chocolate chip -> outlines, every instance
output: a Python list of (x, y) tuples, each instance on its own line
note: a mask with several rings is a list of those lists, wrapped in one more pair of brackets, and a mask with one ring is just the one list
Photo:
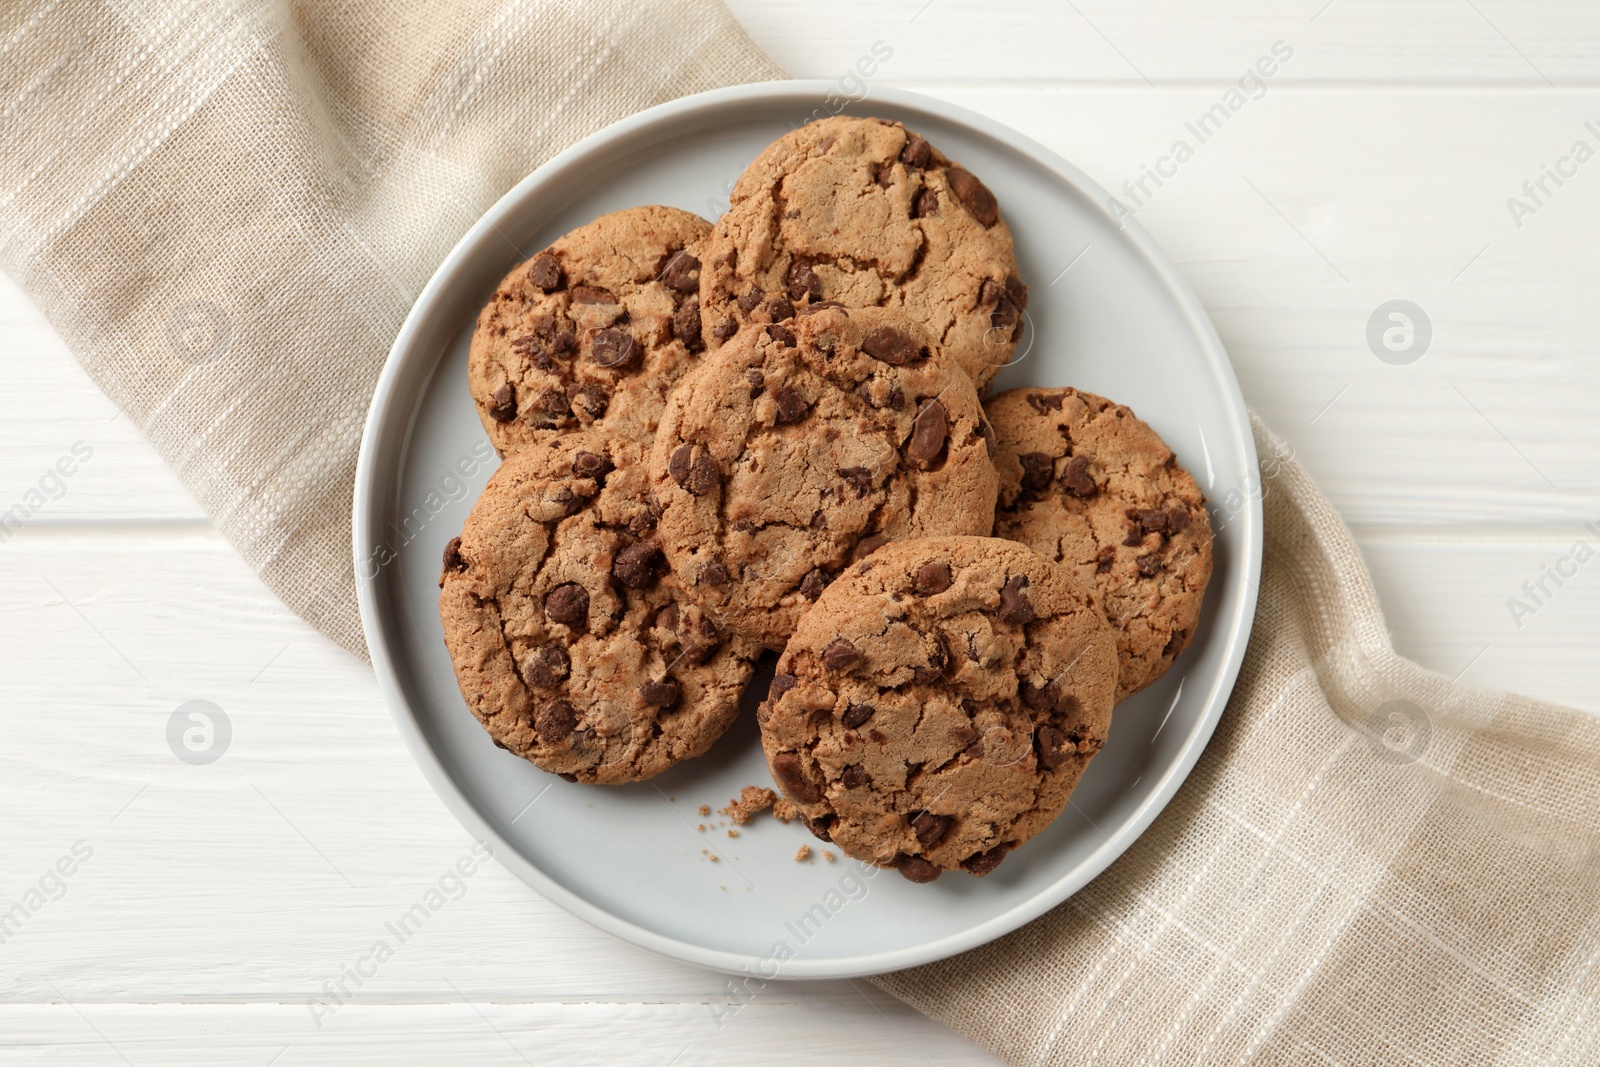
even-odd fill
[(789, 298), (795, 302), (820, 299), (822, 289), (821, 282), (814, 270), (812, 263), (804, 259), (796, 258), (791, 263), (787, 272), (787, 290)]
[(565, 701), (556, 701), (538, 709), (535, 715), (535, 728), (540, 740), (547, 744), (554, 744), (566, 738), (573, 730), (577, 722), (577, 713), (573, 705)]
[(817, 600), (830, 582), (831, 578), (826, 571), (819, 568), (815, 568), (806, 574), (799, 587), (801, 595), (812, 601)]
[(774, 324), (767, 327), (767, 334), (771, 339), (784, 347), (791, 348), (796, 347), (797, 342), (793, 333), (783, 326)]
[(665, 570), (665, 561), (661, 547), (653, 542), (640, 541), (628, 546), (616, 555), (612, 567), (612, 574), (626, 587), (638, 590), (649, 588), (657, 582)]
[(765, 293), (757, 288), (753, 288), (737, 299), (737, 304), (740, 309), (747, 314), (753, 311), (765, 298)]
[(933, 848), (947, 835), (955, 820), (951, 817), (922, 811), (910, 819), (910, 825), (920, 844), (925, 848)]
[(893, 165), (890, 163), (877, 166), (873, 176), (875, 182), (880, 188), (887, 189), (893, 184)]
[(884, 545), (889, 543), (891, 538), (882, 534), (874, 534), (864, 538), (857, 543), (852, 552), (851, 563), (857, 562), (867, 557)]
[(922, 857), (903, 854), (895, 861), (896, 868), (903, 877), (915, 883), (922, 884), (930, 883), (938, 878), (942, 872), (939, 867)]
[(910, 441), (906, 451), (907, 459), (917, 466), (927, 469), (935, 466), (944, 454), (948, 435), (949, 423), (947, 410), (941, 401), (936, 398), (925, 401), (919, 409), (913, 424)]
[(608, 392), (600, 386), (591, 383), (573, 389), (569, 396), (570, 403), (576, 408), (581, 410), (591, 421), (600, 419), (605, 413), (608, 407), (610, 396)]
[(855, 764), (845, 768), (840, 777), (841, 784), (848, 789), (860, 789), (870, 783), (870, 778), (864, 770)]
[(548, 687), (558, 685), (569, 676), (571, 664), (569, 655), (565, 648), (558, 644), (547, 644), (536, 650), (529, 658), (524, 669), (529, 682), (535, 686)]
[(911, 135), (900, 154), (900, 160), (908, 166), (913, 168), (920, 169), (926, 168), (932, 156), (931, 144), (924, 138), (918, 135)]
[(937, 191), (931, 188), (926, 188), (919, 193), (913, 204), (912, 218), (924, 218), (932, 215), (937, 211), (939, 202)]
[(746, 379), (750, 386), (749, 397), (753, 399), (759, 397), (764, 390), (765, 384), (764, 374), (760, 369), (750, 368), (745, 371)]
[(1054, 770), (1067, 760), (1070, 753), (1065, 749), (1068, 743), (1065, 733), (1052, 726), (1044, 725), (1037, 730), (1034, 738), (1038, 763), (1049, 770)]
[(1019, 308), (1026, 308), (1028, 301), (1028, 289), (1017, 276), (1011, 275), (1006, 278), (1005, 285), (1005, 297)]
[(1055, 393), (1033, 392), (1026, 397), (1028, 404), (1041, 414), (1052, 410), (1057, 411), (1061, 410), (1065, 397), (1065, 391), (1060, 391)]
[(1061, 699), (1058, 686), (1052, 681), (1036, 687), (1030, 682), (1024, 681), (1019, 688), (1023, 704), (1034, 711), (1049, 712), (1057, 710)]
[(1149, 553), (1136, 558), (1135, 563), (1141, 575), (1145, 577), (1153, 577), (1161, 572), (1165, 567), (1159, 554)]
[(1096, 573), (1109, 573), (1115, 560), (1115, 547), (1107, 545), (1101, 548), (1097, 554), (1096, 561)]
[(713, 337), (720, 343), (724, 342), (733, 336), (738, 331), (738, 326), (736, 322), (732, 320), (727, 320), (713, 329)]
[(952, 192), (974, 218), (987, 228), (993, 226), (998, 220), (998, 204), (993, 194), (982, 182), (969, 172), (959, 167), (950, 167), (947, 171), (947, 178)]
[(604, 477), (614, 469), (614, 464), (608, 455), (585, 451), (577, 451), (574, 456), (571, 469), (574, 476), (580, 478), (591, 479), (603, 483)]
[(803, 306), (798, 310), (797, 314), (803, 317), (812, 315), (826, 310), (837, 309), (849, 315), (841, 302), (829, 300), (825, 300)]
[(1127, 529), (1127, 533), (1122, 544), (1127, 547), (1138, 547), (1142, 545), (1143, 534), (1140, 525), (1136, 522), (1129, 522)]
[(770, 767), (775, 781), (790, 799), (801, 804), (810, 804), (818, 802), (821, 798), (821, 794), (817, 787), (805, 773), (799, 756), (792, 752), (780, 752), (772, 757)]
[(589, 594), (580, 584), (569, 582), (558, 585), (548, 592), (544, 599), (544, 609), (547, 616), (553, 621), (577, 629), (586, 629), (589, 604)]
[(1080, 498), (1089, 498), (1096, 494), (1098, 487), (1089, 471), (1089, 459), (1082, 455), (1076, 455), (1071, 458), (1061, 479), (1064, 489)]
[(1001, 300), (996, 305), (990, 316), (991, 326), (1003, 329), (1009, 329), (1015, 326), (1020, 318), (1020, 309), (1008, 300)]
[(1029, 581), (1025, 576), (1017, 575), (1007, 580), (1001, 591), (998, 618), (1002, 623), (1020, 625), (1033, 621), (1037, 617), (1024, 591)]
[(861, 343), (862, 350), (875, 359), (894, 366), (901, 366), (911, 363), (921, 356), (921, 347), (907, 334), (891, 326), (882, 326), (867, 336)]
[(788, 300), (780, 296), (768, 302), (766, 309), (769, 321), (775, 323), (794, 317), (795, 312), (793, 306)]
[(674, 312), (671, 320), (673, 336), (691, 352), (699, 351), (703, 346), (702, 323), (698, 299), (692, 298), (683, 302)]
[(681, 685), (675, 680), (669, 678), (658, 681), (647, 681), (639, 687), (640, 697), (646, 705), (661, 708), (669, 708), (675, 706), (682, 697)]
[(997, 455), (997, 440), (993, 428), (985, 418), (980, 418), (978, 429), (978, 434), (984, 442), (988, 457), (992, 460)]
[(1180, 533), (1190, 526), (1192, 519), (1188, 510), (1180, 507), (1174, 507), (1167, 512), (1166, 527), (1169, 535)]
[(668, 466), (669, 474), (680, 487), (695, 496), (703, 496), (720, 483), (721, 472), (707, 450), (685, 443), (671, 453)]
[(563, 273), (559, 262), (555, 256), (548, 252), (543, 252), (533, 258), (528, 267), (527, 275), (530, 283), (547, 293), (560, 288), (563, 282)]
[(864, 662), (865, 657), (848, 639), (841, 637), (835, 639), (823, 649), (822, 658), (825, 668), (834, 671), (849, 671)]
[(460, 551), (461, 537), (453, 537), (447, 543), (443, 552), (443, 568), (445, 572), (461, 572), (467, 570), (467, 564)]
[(660, 281), (670, 289), (683, 293), (694, 293), (698, 291), (701, 266), (700, 260), (686, 251), (680, 251), (670, 258), (661, 274)]
[(856, 492), (858, 499), (866, 496), (873, 488), (873, 477), (871, 472), (867, 467), (858, 467), (841, 468), (837, 472)]
[(809, 411), (809, 406), (797, 390), (789, 386), (782, 386), (773, 393), (773, 399), (777, 408), (777, 423), (782, 424), (791, 424), (801, 421)]
[(1142, 533), (1163, 532), (1167, 530), (1168, 514), (1165, 510), (1158, 508), (1150, 509), (1126, 509), (1126, 517), (1139, 523)]
[(987, 306), (996, 303), (1004, 295), (1004, 287), (1002, 283), (990, 278), (986, 278), (980, 287), (979, 302), (981, 306)]
[(822, 841), (832, 843), (831, 828), (833, 820), (832, 816), (826, 816), (816, 819), (801, 815), (800, 820), (807, 830), (815, 837)]
[(622, 327), (611, 327), (597, 332), (593, 337), (591, 343), (591, 353), (595, 363), (604, 368), (612, 369), (629, 367), (638, 362), (640, 352), (630, 331)]
[(795, 675), (783, 673), (774, 674), (773, 679), (769, 686), (768, 695), (768, 700), (775, 700), (797, 685), (798, 680)]
[(565, 392), (558, 387), (552, 387), (543, 391), (535, 401), (534, 405), (528, 416), (529, 421), (540, 428), (555, 428), (564, 424), (572, 415), (569, 399)]
[(1163, 658), (1173, 658), (1181, 651), (1185, 644), (1186, 632), (1180, 629), (1172, 632), (1162, 650)]
[(828, 526), (825, 513), (821, 509), (817, 509), (814, 513), (808, 523), (808, 527), (814, 531), (821, 531), (826, 530)]
[(729, 573), (723, 564), (719, 562), (711, 562), (700, 569), (697, 581), (719, 588), (726, 587), (731, 580)]
[(943, 561), (928, 561), (919, 567), (913, 579), (913, 586), (917, 594), (923, 596), (935, 595), (948, 589), (952, 583), (952, 572), (948, 563)]
[(1035, 491), (1044, 489), (1054, 477), (1054, 459), (1049, 454), (1042, 452), (1021, 453), (1018, 458), (1023, 470), (1021, 481), (1022, 488)]
[(502, 423), (509, 422), (515, 418), (517, 411), (517, 404), (513, 386), (509, 383), (504, 383), (492, 395), (488, 410), (491, 417), (496, 421)]
[(571, 291), (571, 301), (576, 304), (617, 304), (618, 300), (611, 291), (603, 287), (584, 285), (577, 285)]
[(853, 729), (859, 728), (873, 716), (875, 709), (872, 705), (861, 703), (851, 703), (841, 717), (841, 722), (846, 728)]
[(1010, 848), (1008, 844), (1000, 844), (989, 850), (972, 855), (961, 862), (961, 867), (973, 875), (981, 877), (991, 872), (999, 865)]

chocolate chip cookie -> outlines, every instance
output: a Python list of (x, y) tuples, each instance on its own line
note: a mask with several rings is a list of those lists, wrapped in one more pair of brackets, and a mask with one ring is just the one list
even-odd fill
[(1120, 699), (1159, 679), (1194, 636), (1212, 566), (1212, 534), (1202, 492), (1159, 436), (1126, 407), (1073, 388), (1008, 390), (985, 407), (998, 438), (1001, 491), (995, 535), (1016, 540), (1063, 564), (1095, 590), (1119, 635)]
[(702, 754), (732, 723), (757, 650), (706, 618), (674, 581), (655, 535), (657, 513), (649, 493), (642, 445), (583, 431), (517, 449), (493, 476), (462, 530), (445, 548), (440, 603), (444, 634), (464, 699), (498, 744), (548, 770), (585, 783), (615, 783), (652, 777), (681, 760)]
[(889, 544), (833, 583), (801, 621), (779, 661), (768, 697), (757, 714), (772, 777), (817, 836), (836, 843), (852, 856), (923, 883), (957, 867), (979, 876), (992, 872), (1008, 851), (1030, 839), (1059, 814), (1109, 729), (1118, 671), (1115, 636), (1090, 595), (1068, 572), (1021, 545), (992, 538), (940, 537)]
[(668, 392), (703, 350), (698, 297), (701, 246), (711, 227), (702, 218), (674, 208), (653, 206), (614, 212), (570, 232), (506, 276), (479, 318), (470, 349), (469, 386), (490, 441), (503, 454), (525, 442), (549, 439), (571, 429), (591, 428), (649, 443)]
[(811, 307), (783, 323), (750, 326), (723, 345), (682, 381), (667, 403), (651, 458), (652, 488), (662, 507), (660, 538), (675, 573), (716, 620), (770, 648), (781, 649), (801, 614), (844, 567), (890, 540), (944, 534), (989, 533), (997, 482), (991, 459), (993, 443), (970, 379), (892, 311)]
[(1018, 276), (1011, 235), (992, 192), (977, 177), (945, 157), (924, 138), (886, 120), (840, 116), (816, 121), (780, 138), (761, 153), (739, 179), (706, 247), (700, 292), (707, 343), (715, 348), (744, 323), (782, 321), (796, 308), (833, 300), (850, 307), (893, 308), (937, 341), (982, 390), (1011, 357), (1021, 333), (1028, 292)]

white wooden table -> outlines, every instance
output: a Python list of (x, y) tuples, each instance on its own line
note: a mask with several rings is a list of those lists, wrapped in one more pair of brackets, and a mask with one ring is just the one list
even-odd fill
[[(368, 670), (302, 625), (258, 583), (127, 420), (97, 392), (25, 296), (0, 282), (0, 506), (42, 500), (20, 531), (0, 534), (0, 827), (0, 911), (23, 902), (27, 918), (0, 943), (0, 1063), (552, 1063), (988, 1063), (978, 1049), (861, 983), (775, 984), (719, 1027), (713, 1009), (735, 1003), (726, 979), (628, 947), (570, 917), (491, 864), (357, 990), (345, 972), (470, 845), (405, 754)], [(1600, 563), (1567, 558), (1576, 540), (1600, 550), (1600, 255), (1600, 9), (1590, 0), (1225, 0), (1012, 0), (1006, 3), (735, 0), (736, 15), (789, 71), (862, 89), (849, 70), (880, 41), (894, 53), (864, 86), (903, 85), (979, 110), (1050, 145), (1125, 199), (1200, 292), (1229, 348), (1248, 402), (1289, 441), (1357, 532), (1403, 652), (1448, 675), (1600, 711)], [(191, 699), (220, 706), (233, 729), (226, 756), (206, 766), (179, 761), (165, 739), (169, 716)], [(1389, 300), (1411, 300), (1431, 322), (1432, 340), (1420, 360), (1386, 363), (1367, 344), (1368, 318)], [(331, 1012), (307, 1008), (342, 980), (354, 996)], [(1264, 56), (1272, 73), (1228, 95)], [(1212, 113), (1204, 141), (1187, 126)]]

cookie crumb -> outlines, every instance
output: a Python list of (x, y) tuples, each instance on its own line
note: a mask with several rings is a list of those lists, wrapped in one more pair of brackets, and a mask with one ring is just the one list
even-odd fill
[(711, 854), (709, 858), (712, 863), (720, 862), (720, 857), (715, 854)]
[(773, 815), (781, 822), (786, 824), (800, 817), (800, 812), (798, 806), (786, 798), (778, 797), (773, 806)]
[(697, 824), (697, 832), (703, 833), (707, 830), (706, 825), (702, 823), (703, 824)]
[(702, 816), (707, 816), (711, 814), (711, 809), (709, 804), (701, 804), (698, 809), (698, 814)]
[(822, 853), (827, 862), (832, 863), (836, 861), (836, 855), (830, 851), (824, 850)]
[(752, 785), (744, 787), (740, 796), (718, 812), (727, 815), (740, 825), (748, 823), (750, 819), (761, 812), (773, 807), (778, 798), (773, 790)]
[(727, 830), (727, 836), (731, 838), (736, 838), (740, 836), (739, 831), (731, 828)]
[(801, 844), (794, 855), (795, 862), (804, 862), (809, 860), (811, 855), (811, 849), (809, 845)]

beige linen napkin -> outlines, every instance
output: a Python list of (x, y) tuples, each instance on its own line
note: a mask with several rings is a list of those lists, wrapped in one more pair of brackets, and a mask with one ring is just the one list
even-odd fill
[[(1350, 533), (1298, 463), (1288, 459), (1264, 465), (1265, 559), (1251, 642), (1226, 714), (1199, 764), (1166, 810), (1122, 858), (1070, 901), (1013, 934), (954, 959), (876, 979), (884, 988), (1016, 1064), (1593, 1065), (1600, 1056), (1600, 719), (1519, 697), (1472, 692), (1395, 654), (1368, 574)], [(1280, 442), (1257, 421), (1255, 442), (1263, 458), (1284, 455)]]
[[(293, 609), (352, 651), (364, 651), (352, 593), (349, 512), (356, 445), (376, 372), (412, 300), (458, 236), (512, 183), (580, 135), (658, 101), (726, 83), (777, 76), (716, 0), (498, 0), (179, 6), (163, 0), (70, 1), (0, 14), (0, 263), (33, 297), (98, 383), (139, 423), (231, 541)], [(1395, 656), (1359, 553), (1338, 517), (1292, 459), (1265, 470), (1267, 550), (1254, 636), (1226, 717), (1197, 769), (1166, 811), (1123, 858), (1072, 900), (1017, 933), (957, 959), (878, 979), (885, 988), (1015, 1063), (1583, 1064), (1600, 1062), (1600, 721), (1523, 699), (1470, 693)], [(1261, 455), (1281, 454), (1258, 424)]]
[(351, 652), (366, 655), (355, 603), (349, 526), (359, 433), (379, 369), (413, 300), (456, 240), (516, 181), (583, 135), (658, 102), (728, 84), (781, 76), (717, 0), (374, 0), (362, 3), (216, 2), (63, 0), (0, 8), (0, 266), (28, 292), (99, 386), (139, 425), (232, 544), (287, 605)]

